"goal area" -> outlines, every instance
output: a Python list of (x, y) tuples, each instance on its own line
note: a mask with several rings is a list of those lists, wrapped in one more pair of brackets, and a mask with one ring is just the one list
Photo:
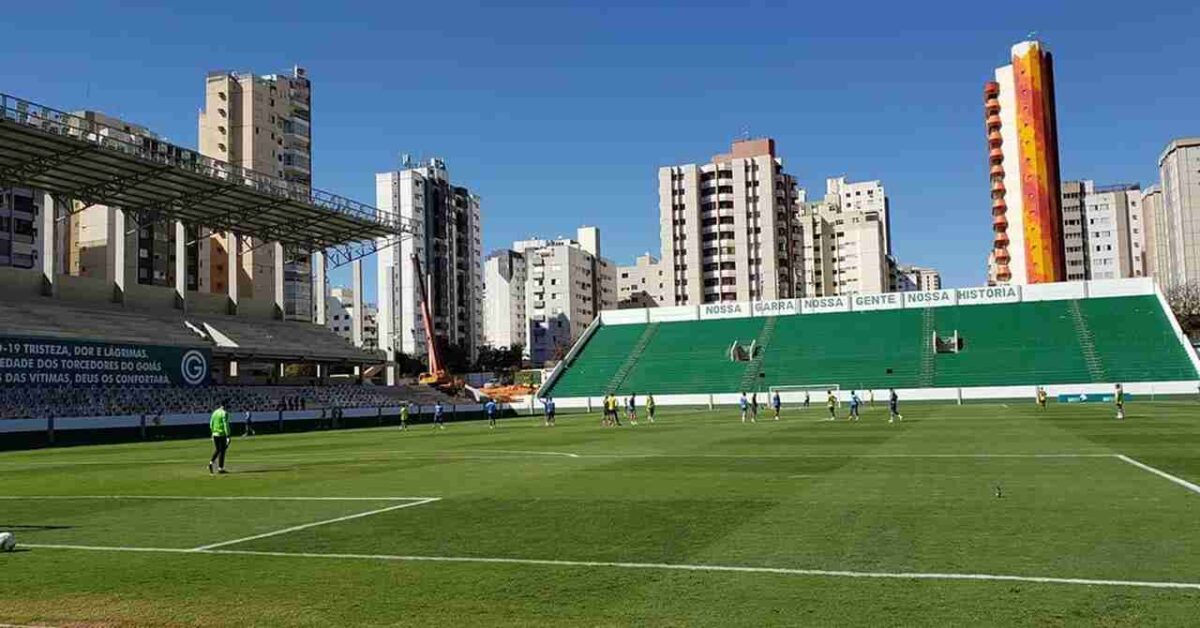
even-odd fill
[(771, 395), (779, 393), (783, 402), (802, 402), (805, 391), (810, 394), (810, 404), (823, 405), (826, 401), (826, 392), (832, 392), (838, 400), (837, 405), (841, 406), (840, 386), (836, 384), (800, 384), (796, 385), (787, 385), (771, 386), (767, 389)]

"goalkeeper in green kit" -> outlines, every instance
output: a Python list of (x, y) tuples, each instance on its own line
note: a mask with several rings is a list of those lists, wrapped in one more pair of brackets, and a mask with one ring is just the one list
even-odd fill
[(216, 473), (223, 474), (228, 473), (225, 469), (225, 458), (231, 435), (227, 412), (225, 407), (229, 401), (224, 401), (212, 414), (210, 420), (210, 431), (212, 435), (214, 446), (214, 451), (207, 466), (210, 474), (214, 473), (214, 464), (217, 464)]

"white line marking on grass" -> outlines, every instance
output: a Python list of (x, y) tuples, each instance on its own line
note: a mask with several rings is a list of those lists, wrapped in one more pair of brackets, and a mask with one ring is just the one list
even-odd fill
[(1019, 582), (1093, 586), (1138, 587), (1146, 588), (1200, 590), (1200, 583), (1052, 577), (965, 573), (887, 572), (696, 564), (615, 562), (483, 557), (419, 556), (337, 553), (298, 553), (244, 550), (117, 547), (70, 545), (27, 544), (23, 547), (35, 548), (125, 552), (146, 552), (299, 558), (483, 564), (505, 564), (558, 567), (582, 567), (703, 572), (751, 573), (819, 577)]
[[(473, 453), (471, 452), (486, 453), (517, 454), (552, 456), (558, 456), (576, 458), (582, 457), (578, 454), (566, 452), (548, 451), (516, 450), (464, 450), (464, 453)], [(452, 449), (451, 451), (439, 452), (437, 453), (455, 453)]]
[(1125, 462), (1161, 477), (1169, 481), (1179, 485), (1195, 493), (1200, 494), (1200, 485), (1198, 485), (1150, 466), (1124, 455), (1116, 455), (1116, 457)]
[(190, 496), (168, 495), (34, 495), (30, 496), (14, 495), (2, 495), (0, 500), (185, 500), (208, 501), (353, 501), (420, 501), (424, 503), (441, 499), (430, 497), (395, 497), (391, 496), (377, 497), (321, 497), (285, 496), (281, 497), (269, 496)]
[(315, 527), (353, 520), (397, 510), (439, 501), (441, 498), (427, 498), (425, 499), (340, 517), (290, 527), (274, 531), (227, 541), (201, 546), (193, 549), (192, 551), (204, 551), (236, 544), (285, 534)]

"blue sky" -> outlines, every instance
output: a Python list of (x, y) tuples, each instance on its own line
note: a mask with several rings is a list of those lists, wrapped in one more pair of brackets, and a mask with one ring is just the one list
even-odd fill
[[(936, 266), (949, 286), (982, 284), (991, 231), (980, 90), (1013, 43), (1035, 30), (1055, 54), (1062, 177), (1153, 184), (1158, 154), (1171, 138), (1200, 133), (1200, 4), (1184, 2), (1122, 3), (1085, 2), (807, 3), (770, 2), (658, 5), (639, 1), (481, 6), (444, 1), (422, 3), (292, 2), (186, 3), (167, 9), (151, 3), (9, 3), (0, 22), (0, 91), (65, 109), (91, 108), (147, 125), (180, 144), (195, 146), (205, 71), (222, 68), (268, 73), (304, 64), (314, 82), (314, 174), (316, 186), (374, 204), (373, 173), (397, 167), (400, 153), (447, 159), (453, 179), (483, 196), (486, 250), (529, 235), (569, 235), (581, 224), (600, 226), (606, 255), (623, 264), (658, 247), (657, 166), (705, 160), (744, 132), (775, 137), (786, 166), (812, 194), (821, 195), (826, 176), (884, 180), (891, 201), (895, 250), (902, 262)], [(368, 264), (368, 296), (373, 299), (373, 264)], [(332, 281), (347, 282), (348, 270), (340, 269)]]

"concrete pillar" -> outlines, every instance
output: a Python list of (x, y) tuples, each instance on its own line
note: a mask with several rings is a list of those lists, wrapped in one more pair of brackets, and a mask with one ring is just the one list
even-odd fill
[(363, 348), (364, 308), (364, 287), (361, 258), (352, 262), (352, 289), (353, 293), (352, 304), (353, 313), (351, 329), (351, 336), (352, 344), (358, 348)]
[(274, 318), (277, 320), (283, 320), (285, 316), (284, 295), (284, 252), (282, 243), (276, 242), (271, 245), (273, 260), (273, 280)]
[(40, 203), (39, 246), (40, 265), (42, 276), (42, 295), (49, 296), (54, 296), (55, 274), (54, 262), (56, 258), (55, 233), (56, 217), (55, 202), (53, 196), (47, 192), (39, 192)]
[(326, 257), (324, 250), (314, 253), (313, 274), (314, 287), (312, 296), (315, 307), (314, 323), (324, 327), (327, 323), (326, 309), (327, 281), (326, 268), (327, 270)]
[(380, 347), (385, 353), (386, 364), (384, 369), (386, 386), (396, 386), (398, 378), (396, 362), (397, 353), (395, 349), (396, 336), (394, 326), (394, 312), (392, 306), (394, 295), (394, 281), (392, 267), (380, 263), (378, 283), (380, 290), (378, 296), (379, 310), (377, 318), (378, 341)]
[(239, 263), (240, 237), (235, 233), (230, 231), (225, 233), (227, 256), (226, 268), (227, 272), (227, 313), (235, 316), (238, 312), (238, 304), (239, 300), (238, 293)]
[(175, 309), (186, 310), (186, 268), (186, 231), (184, 225), (181, 221), (174, 221), (174, 246), (175, 262), (174, 266), (175, 278), (174, 286), (175, 290)]
[(126, 224), (124, 211), (117, 207), (108, 206), (106, 242), (106, 275), (112, 288), (112, 302), (117, 303), (124, 303), (125, 284), (126, 240)]

